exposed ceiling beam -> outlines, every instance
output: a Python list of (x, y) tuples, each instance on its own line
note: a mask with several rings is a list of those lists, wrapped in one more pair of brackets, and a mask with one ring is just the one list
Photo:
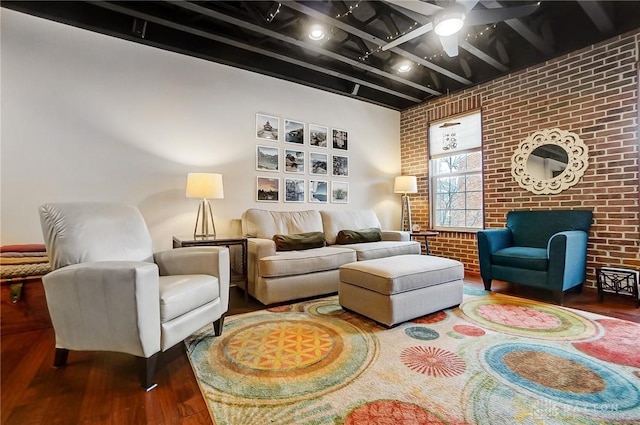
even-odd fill
[(383, 51), (389, 50), (397, 46), (427, 33), (433, 30), (433, 18), (426, 22), (420, 19), (417, 19), (415, 14), (418, 14), (424, 17), (435, 15), (438, 11), (444, 9), (440, 6), (429, 3), (416, 0), (384, 0), (397, 8), (395, 9), (401, 11), (404, 9), (406, 14), (413, 13), (414, 19), (423, 24), (414, 30), (407, 33), (385, 44), (382, 48)]
[[(510, 19), (503, 21), (537, 49), (546, 55), (551, 56), (554, 52), (554, 48), (540, 36), (533, 31), (519, 19)], [(486, 7), (490, 9), (497, 9), (503, 7), (496, 0), (484, 0), (480, 2)]]
[(253, 2), (247, 1), (241, 1), (242, 6), (247, 10), (256, 23), (267, 22), (266, 16), (263, 16), (259, 10), (254, 6)]
[(470, 78), (473, 74), (473, 72), (471, 68), (468, 63), (468, 61), (464, 58), (460, 57), (459, 59), (461, 67), (465, 73), (466, 76)]
[(495, 41), (495, 48), (502, 63), (507, 63), (507, 65), (510, 61), (510, 58), (502, 41), (498, 39), (498, 40)]
[(361, 38), (353, 36), (350, 36), (349, 39), (356, 44), (362, 53), (364, 53), (368, 51), (369, 47), (364, 42)]
[(397, 5), (392, 2), (386, 1), (387, 5), (391, 8), (396, 11), (400, 14), (406, 16), (411, 19), (418, 23), (425, 24), (431, 20), (426, 16), (405, 8), (401, 7)]
[(414, 12), (425, 16), (429, 16), (433, 15), (442, 9), (442, 7), (434, 4), (419, 0), (385, 0), (385, 1), (401, 8), (410, 10)]
[(389, 14), (385, 14), (381, 16), (382, 23), (383, 22), (387, 29), (389, 33), (393, 34), (395, 33), (396, 34), (400, 32), (400, 30)]
[(193, 3), (187, 2), (171, 2), (173, 5), (184, 8), (203, 15), (232, 24), (281, 41), (307, 49), (363, 70), (406, 85), (427, 93), (434, 95), (442, 94), (430, 88), (398, 76), (394, 74), (386, 72), (374, 67), (346, 57), (305, 41), (301, 41), (296, 39), (276, 32), (215, 11)]
[(421, 36), (433, 30), (433, 26), (432, 22), (428, 22), (428, 23), (421, 26), (414, 30), (394, 39), (390, 42), (386, 43), (381, 47), (383, 51), (390, 50), (394, 49), (397, 46)]
[[(373, 43), (379, 46), (385, 45), (386, 41), (374, 35), (354, 27), (346, 23), (328, 16), (316, 10), (295, 1), (287, 1), (282, 4), (290, 8), (306, 14), (351, 34), (355, 35), (365, 40)], [(437, 72), (466, 85), (474, 84), (472, 82), (461, 76), (399, 48), (392, 48), (390, 51), (411, 60)]]
[(431, 70), (428, 70), (428, 72), (432, 80), (437, 88), (440, 89), (442, 88), (442, 82), (438, 74)]
[(484, 61), (495, 68), (503, 72), (508, 72), (508, 68), (501, 63), (497, 60), (477, 48), (466, 41), (459, 41), (459, 46), (480, 59)]
[(480, 0), (457, 0), (457, 3), (461, 4), (464, 7), (466, 11), (466, 13), (469, 13), (476, 5), (479, 1)]
[(610, 15), (604, 8), (602, 2), (590, 0), (588, 1), (582, 0), (578, 0), (578, 3), (596, 26), (601, 33), (605, 35), (610, 35), (614, 33), (614, 25)]
[(261, 54), (299, 66), (339, 78), (368, 87), (401, 98), (417, 103), (423, 102), (424, 99), (417, 98), (398, 91), (389, 89), (383, 86), (322, 67), (318, 66), (312, 64), (252, 45), (213, 34), (200, 30), (130, 9), (113, 3), (101, 2), (92, 3), (103, 8), (125, 14), (135, 18), (146, 20), (154, 23), (198, 36), (245, 50)]

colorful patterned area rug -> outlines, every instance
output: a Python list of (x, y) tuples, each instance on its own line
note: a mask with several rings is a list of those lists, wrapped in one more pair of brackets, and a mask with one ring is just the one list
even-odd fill
[(314, 424), (393, 425), (454, 424), (525, 424), (540, 425), (563, 424), (640, 424), (640, 324), (465, 287), (464, 301), (459, 307), (429, 315), (388, 329), (355, 313), (342, 310), (336, 296), (228, 317), (221, 337), (214, 337), (211, 329), (201, 331), (186, 342), (189, 357), (215, 425)]

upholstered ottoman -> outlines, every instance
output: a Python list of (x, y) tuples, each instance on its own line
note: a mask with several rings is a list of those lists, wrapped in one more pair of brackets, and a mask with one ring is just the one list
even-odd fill
[(462, 302), (464, 268), (461, 262), (440, 257), (419, 255), (401, 255), (390, 257), (350, 263), (340, 267), (339, 302), (341, 306), (370, 318), (384, 325), (391, 326), (447, 308), (458, 305)]

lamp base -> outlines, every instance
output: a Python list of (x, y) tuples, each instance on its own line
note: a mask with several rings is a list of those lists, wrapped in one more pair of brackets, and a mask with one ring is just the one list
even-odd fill
[[(402, 231), (407, 231), (412, 232), (412, 224), (410, 204), (409, 196), (405, 194), (402, 197), (402, 208), (401, 225), (400, 227)], [(408, 221), (408, 226), (409, 227), (405, 228), (405, 221)]]
[[(203, 239), (216, 237), (216, 230), (210, 203), (207, 199), (203, 199), (199, 205), (196, 222), (194, 229), (194, 239), (203, 238)], [(198, 224), (200, 221), (200, 232), (198, 232)]]

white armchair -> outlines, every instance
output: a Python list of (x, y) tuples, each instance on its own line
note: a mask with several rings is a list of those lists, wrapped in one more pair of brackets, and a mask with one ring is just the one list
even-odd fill
[(154, 378), (158, 355), (209, 323), (213, 323), (215, 334), (219, 336), (222, 331), (224, 316), (228, 309), (230, 268), (228, 248), (219, 247), (201, 247), (183, 248), (153, 253), (152, 242), (146, 223), (138, 209), (128, 205), (104, 203), (57, 203), (41, 205), (39, 212), (44, 238), (53, 271), (43, 277), (46, 298), (56, 338), (55, 368), (66, 365), (69, 350), (84, 351), (110, 351), (128, 353), (137, 357), (139, 376), (143, 388), (149, 390), (155, 387)]

